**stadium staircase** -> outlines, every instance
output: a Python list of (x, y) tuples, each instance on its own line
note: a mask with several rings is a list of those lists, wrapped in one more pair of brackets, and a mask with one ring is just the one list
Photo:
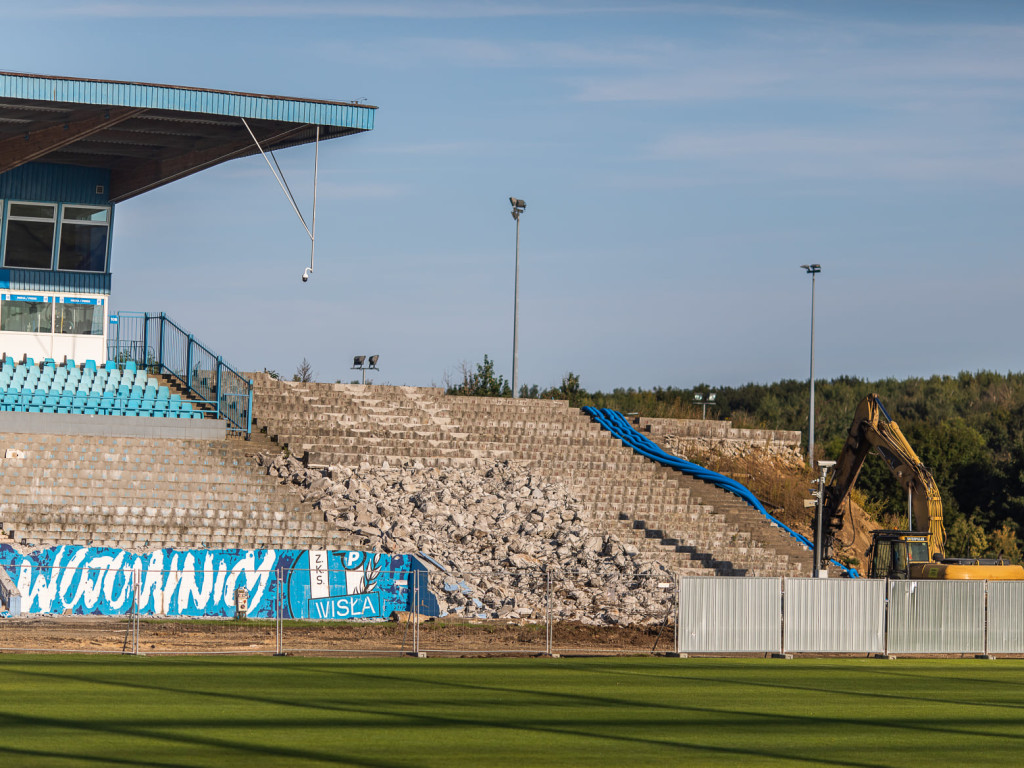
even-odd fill
[(445, 396), (441, 389), (359, 385), (283, 382), (258, 373), (254, 377), (254, 426), (311, 466), (421, 463), (426, 466), (474, 466), (494, 460), (513, 460), (525, 464), (545, 478), (566, 484), (585, 504), (591, 528), (618, 535), (684, 575), (808, 575), (811, 563), (810, 553), (746, 503), (719, 488), (660, 465), (633, 452), (581, 412), (560, 401)]

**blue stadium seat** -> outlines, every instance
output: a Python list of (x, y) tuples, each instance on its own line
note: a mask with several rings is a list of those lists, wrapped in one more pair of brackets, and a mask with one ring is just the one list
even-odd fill
[(86, 360), (84, 363), (84, 369), (91, 371), (94, 373), (98, 370), (94, 360)]
[(125, 361), (124, 370), (126, 371), (137, 372), (137, 366), (135, 362), (131, 360)]
[(11, 387), (6, 391), (0, 404), (0, 406), (5, 411), (16, 410), (18, 405), (21, 393), (21, 387)]
[(103, 415), (111, 415), (115, 413), (115, 404), (116, 398), (113, 392), (105, 391), (100, 398), (99, 413)]
[(104, 369), (108, 371), (116, 370), (118, 367), (116, 361), (112, 360), (107, 360), (104, 365)]

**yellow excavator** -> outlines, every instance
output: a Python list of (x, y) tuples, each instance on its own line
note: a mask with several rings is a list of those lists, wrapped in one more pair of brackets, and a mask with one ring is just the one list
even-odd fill
[(876, 395), (871, 393), (859, 404), (846, 442), (836, 463), (832, 477), (824, 492), (822, 519), (823, 527), (822, 568), (831, 557), (835, 537), (843, 526), (844, 502), (852, 489), (867, 457), (873, 451), (881, 457), (908, 495), (914, 530), (873, 530), (868, 577), (873, 578), (1024, 580), (1024, 567), (999, 559), (964, 559), (946, 558), (944, 552), (946, 538), (940, 493), (931, 473), (926, 469)]

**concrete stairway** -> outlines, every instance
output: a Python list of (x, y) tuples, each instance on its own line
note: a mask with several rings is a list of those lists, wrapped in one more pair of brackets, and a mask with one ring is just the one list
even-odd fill
[(566, 484), (587, 505), (591, 527), (616, 535), (651, 553), (680, 573), (696, 575), (806, 575), (810, 568), (810, 553), (732, 494), (641, 458), (564, 401), (523, 400), (445, 396), (440, 389), (284, 382), (256, 374), (254, 404), (255, 430), (265, 429), (268, 436), (311, 465), (397, 464), (416, 460), (428, 466), (470, 466), (499, 458), (522, 462), (546, 478)]
[(64, 545), (118, 547), (136, 552), (162, 548), (247, 548), (304, 549), (312, 547), (346, 548), (352, 543), (288, 489), (266, 475), (247, 456), (254, 448), (241, 441), (210, 441), (54, 435), (0, 434), (0, 457), (10, 448), (24, 454), (24, 458), (0, 459), (0, 521), (7, 537), (17, 545), (35, 548)]

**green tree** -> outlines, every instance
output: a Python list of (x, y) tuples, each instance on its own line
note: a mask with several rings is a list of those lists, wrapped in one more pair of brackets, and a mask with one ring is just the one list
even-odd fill
[(448, 394), (455, 395), (494, 397), (512, 397), (511, 387), (503, 376), (495, 374), (493, 361), (485, 354), (483, 362), (476, 365), (476, 371), (471, 371), (468, 365), (463, 364), (461, 369), (462, 381), (459, 385), (449, 386), (446, 390)]
[(947, 556), (976, 558), (982, 556), (988, 548), (989, 542), (983, 528), (971, 518), (959, 516), (950, 527), (947, 534), (946, 551)]
[(313, 381), (314, 374), (311, 365), (304, 357), (292, 377), (292, 381), (295, 382), (309, 383)]

